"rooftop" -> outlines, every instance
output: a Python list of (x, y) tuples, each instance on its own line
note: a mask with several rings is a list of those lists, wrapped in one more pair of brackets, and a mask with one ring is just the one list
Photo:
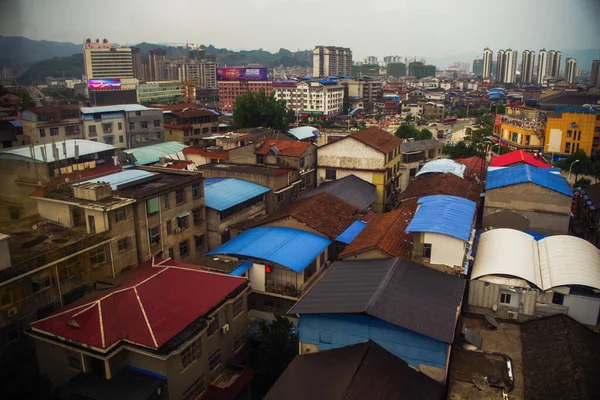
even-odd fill
[(30, 162), (36, 162), (43, 163), (75, 158), (77, 153), (80, 156), (98, 153), (106, 151), (115, 151), (115, 146), (88, 140), (77, 139), (75, 140), (68, 140), (59, 142), (55, 145), (59, 156), (58, 160), (55, 157), (52, 143), (29, 146), (24, 146), (7, 149), (0, 151), (0, 159), (14, 160)]
[(148, 171), (133, 169), (127, 169), (127, 170), (95, 178), (88, 180), (75, 184), (75, 186), (79, 186), (92, 183), (100, 182), (104, 182), (110, 184), (112, 190), (117, 190), (119, 186), (124, 185), (154, 176), (157, 174)]
[(326, 182), (300, 196), (300, 199), (308, 198), (323, 192), (327, 192), (355, 206), (360, 210), (365, 210), (370, 208), (376, 198), (375, 190), (376, 186), (352, 174), (333, 181)]
[(225, 210), (251, 199), (269, 192), (270, 188), (247, 181), (235, 178), (226, 178), (224, 179), (205, 179), (205, 201), (207, 207), (220, 211)]
[(203, 148), (187, 147), (182, 150), (184, 154), (189, 154), (198, 155), (209, 158), (228, 160), (229, 158), (229, 153), (226, 151), (214, 151)]
[(229, 171), (233, 173), (242, 173), (259, 175), (274, 176), (278, 176), (286, 174), (293, 171), (288, 168), (284, 168), (271, 166), (266, 166), (238, 164), (218, 163), (211, 163), (198, 166), (198, 170), (216, 170)]
[(402, 360), (372, 341), (367, 342), (330, 350), (320, 351), (316, 353), (299, 355), (295, 357), (264, 398), (266, 400), (304, 400), (308, 399), (321, 400), (367, 399), (390, 400), (394, 399), (411, 400), (443, 400), (445, 389), (443, 385), (422, 373), (415, 370)]
[(443, 147), (443, 143), (435, 139), (429, 139), (427, 140), (419, 140), (404, 142), (402, 145), (402, 153), (407, 153), (428, 150), (435, 149)]
[(538, 168), (528, 165), (520, 165), (515, 167), (498, 169), (488, 171), (486, 185), (486, 190), (490, 190), (513, 185), (525, 183), (532, 183), (573, 198), (573, 193), (569, 184), (565, 178), (552, 172), (545, 168)]
[(193, 322), (207, 313), (246, 283), (245, 279), (203, 271), (202, 267), (178, 263), (172, 260), (152, 259), (140, 265), (128, 274), (129, 280), (116, 288), (93, 298), (82, 304), (66, 307), (47, 317), (32, 324), (33, 332), (58, 337), (105, 351), (121, 342), (125, 342), (157, 350)]
[(209, 110), (203, 109), (199, 109), (197, 110), (175, 111), (171, 111), (171, 113), (169, 114), (176, 116), (180, 118), (193, 118), (210, 116), (211, 117), (215, 117), (215, 121), (216, 120), (218, 115), (213, 112)]
[(248, 258), (251, 260), (256, 259), (274, 263), (300, 273), (328, 247), (331, 241), (315, 234), (296, 229), (281, 227), (256, 227), (243, 232), (206, 255), (228, 255), (238, 257), (242, 259)]
[(163, 157), (182, 160), (186, 160), (181, 150), (188, 147), (180, 142), (170, 141), (161, 143), (124, 150), (125, 153), (132, 155), (135, 158), (134, 165), (147, 165), (159, 162), (160, 158)]
[(565, 92), (541, 98), (539, 101), (541, 107), (547, 106), (551, 107), (558, 106), (582, 106), (588, 104), (593, 105), (597, 105), (600, 100), (600, 95), (593, 95), (574, 93), (569, 93)]
[(600, 374), (600, 335), (594, 332), (565, 315), (560, 314), (555, 316), (542, 318), (523, 323), (521, 327), (521, 335), (523, 350), (523, 356), (525, 395), (527, 399), (537, 400), (553, 398), (568, 399), (595, 399), (600, 398), (600, 386), (597, 381)]
[(447, 195), (460, 197), (468, 199), (477, 203), (480, 201), (480, 195), (483, 190), (483, 186), (474, 182), (463, 179), (451, 173), (436, 173), (434, 174), (426, 174), (421, 176), (410, 182), (407, 188), (400, 195), (401, 202), (412, 199), (424, 197), (432, 195)]
[(133, 112), (137, 111), (158, 110), (155, 108), (149, 108), (145, 106), (137, 104), (124, 104), (122, 105), (99, 106), (97, 107), (81, 107), (81, 113), (84, 114), (106, 113), (115, 112)]
[(522, 163), (528, 164), (540, 168), (550, 168), (551, 166), (544, 161), (535, 156), (530, 153), (526, 152), (522, 150), (517, 150), (498, 156), (492, 158), (490, 164), (491, 166), (495, 167), (499, 167), (512, 165)]
[(344, 249), (340, 255), (341, 258), (349, 258), (360, 253), (373, 249), (378, 249), (384, 252), (390, 257), (400, 257), (406, 259), (410, 259), (412, 255), (413, 243), (412, 235), (406, 233), (405, 231), (415, 211), (405, 208), (401, 208), (390, 212), (377, 215), (370, 220), (367, 225), (349, 245)]
[(195, 110), (201, 108), (200, 106), (194, 104), (190, 104), (182, 103), (183, 104), (167, 105), (157, 104), (152, 106), (154, 107), (162, 109), (164, 111), (182, 111), (185, 109)]
[(301, 140), (315, 138), (321, 135), (320, 134), (318, 128), (313, 127), (309, 126), (298, 127), (289, 129), (288, 133), (297, 140)]
[(386, 153), (402, 145), (401, 140), (392, 134), (376, 127), (372, 127), (367, 129), (354, 133), (349, 136), (363, 143), (368, 146), (373, 148), (381, 152)]
[(313, 196), (293, 202), (280, 210), (270, 215), (263, 217), (250, 220), (237, 225), (236, 227), (244, 230), (250, 228), (267, 224), (271, 222), (291, 217), (328, 237), (334, 239), (347, 229), (356, 219), (357, 214), (359, 210), (351, 204), (346, 202), (327, 192), (323, 192)]
[(419, 207), (407, 228), (405, 232), (422, 232), (435, 233), (450, 236), (465, 241), (469, 240), (475, 214), (476, 203), (470, 200), (454, 196), (440, 195), (424, 197), (418, 200)]
[(118, 186), (116, 192), (119, 196), (129, 198), (139, 199), (157, 195), (167, 190), (171, 190), (185, 185), (189, 185), (193, 183), (202, 184), (203, 177), (201, 173), (180, 170), (176, 170), (168, 168), (152, 168), (153, 174), (149, 177)]
[(300, 142), (280, 140), (266, 140), (261, 144), (259, 145), (255, 151), (256, 154), (260, 154), (265, 155), (271, 153), (278, 155), (292, 157), (301, 157), (307, 150), (313, 144), (309, 142)]
[(398, 326), (447, 343), (452, 343), (457, 319), (459, 314), (465, 283), (463, 279), (399, 258), (390, 259), (337, 261), (327, 270), (321, 278), (287, 313), (292, 314), (317, 314), (364, 313)]
[(426, 163), (423, 166), (416, 175), (417, 176), (430, 173), (451, 173), (461, 178), (464, 178), (464, 173), (466, 169), (466, 166), (449, 159), (436, 159), (438, 160), (433, 160)]
[(455, 161), (466, 166), (468, 172), (475, 173), (480, 180), (483, 180), (485, 176), (485, 172), (488, 166), (488, 162), (482, 158), (477, 156), (472, 156), (474, 157), (456, 159)]
[(34, 107), (30, 107), (25, 110), (35, 114), (42, 113), (54, 113), (65, 110), (79, 110), (79, 104), (63, 104), (61, 105), (53, 105)]

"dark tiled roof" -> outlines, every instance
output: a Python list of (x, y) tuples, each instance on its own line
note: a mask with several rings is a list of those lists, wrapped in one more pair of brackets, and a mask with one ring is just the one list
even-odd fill
[(521, 327), (521, 335), (523, 350), (523, 364), (525, 391), (525, 398), (533, 400), (559, 399), (567, 400), (600, 399), (600, 335), (594, 332), (563, 314), (539, 319), (524, 323)]
[(423, 140), (409, 141), (402, 144), (402, 153), (407, 153), (419, 151), (435, 149), (443, 147), (443, 143), (435, 139), (429, 139), (427, 140)]
[(271, 167), (248, 164), (213, 163), (198, 166), (198, 170), (208, 170), (229, 171), (233, 173), (243, 173), (259, 175), (272, 176), (277, 176), (281, 175), (286, 174), (291, 171), (289, 168)]
[(340, 255), (342, 259), (372, 249), (379, 249), (385, 252), (391, 257), (399, 257), (410, 260), (413, 247), (412, 235), (404, 232), (410, 222), (414, 213), (415, 209), (401, 208), (393, 211), (375, 216), (359, 234), (344, 250)]
[(464, 280), (456, 276), (443, 273), (403, 259), (390, 259), (337, 261), (307, 293), (289, 310), (289, 314), (319, 314), (364, 313), (396, 325), (447, 343), (452, 342), (465, 284)]
[(294, 400), (397, 400), (441, 400), (444, 396), (444, 386), (426, 375), (413, 369), (405, 362), (372, 341), (335, 349), (296, 356), (263, 400), (277, 400), (281, 399)]
[(600, 99), (600, 95), (591, 95), (575, 93), (560, 93), (542, 98), (539, 101), (540, 106), (582, 106), (588, 104), (595, 105)]
[(401, 144), (401, 140), (392, 134), (376, 127), (372, 127), (362, 131), (356, 132), (349, 136), (379, 151), (386, 153), (400, 146)]
[(328, 192), (345, 201), (352, 204), (361, 210), (366, 210), (372, 205), (376, 198), (375, 189), (376, 191), (376, 186), (354, 175), (348, 175), (343, 178), (321, 184), (316, 188), (301, 196), (301, 199), (310, 197), (323, 192)]
[(79, 398), (93, 400), (145, 400), (154, 398), (158, 388), (166, 386), (166, 380), (126, 368), (119, 373), (108, 380), (92, 374), (87, 374), (81, 373), (69, 382), (66, 389), (75, 398)]
[(482, 186), (472, 181), (466, 180), (449, 173), (444, 174), (440, 173), (433, 173), (420, 176), (409, 184), (405, 191), (401, 193), (400, 198), (401, 202), (399, 206), (404, 207), (403, 202), (407, 200), (433, 195), (448, 195), (460, 197), (479, 203), (482, 190)]
[(600, 208), (600, 183), (596, 183), (585, 187), (583, 189), (588, 196), (590, 201), (591, 201), (596, 208)]
[(256, 149), (255, 153), (264, 155), (268, 154), (273, 146), (277, 148), (280, 156), (297, 157), (301, 157), (307, 150), (313, 144), (309, 142), (298, 142), (287, 140), (266, 140)]
[(281, 210), (263, 218), (257, 218), (234, 226), (238, 229), (246, 230), (255, 227), (267, 224), (287, 217), (291, 217), (306, 225), (311, 228), (316, 230), (328, 237), (334, 239), (350, 226), (356, 219), (358, 208), (351, 204), (346, 202), (327, 192), (323, 192), (314, 196), (294, 202)]

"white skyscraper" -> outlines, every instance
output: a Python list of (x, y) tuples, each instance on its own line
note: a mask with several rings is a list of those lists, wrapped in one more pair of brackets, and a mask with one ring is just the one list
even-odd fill
[(537, 78), (537, 83), (541, 85), (544, 81), (544, 80), (547, 75), (548, 65), (548, 53), (545, 49), (541, 49), (539, 53), (538, 59)]
[(557, 79), (559, 78), (560, 71), (561, 55), (561, 51), (550, 50), (548, 53), (548, 57), (547, 76)]
[(521, 82), (529, 84), (529, 83), (533, 83), (533, 76), (535, 57), (535, 51), (524, 50), (522, 55), (521, 74)]
[(484, 79), (488, 79), (491, 77), (492, 69), (492, 62), (493, 52), (489, 48), (485, 48), (483, 52), (483, 71), (482, 76)]
[(567, 58), (565, 64), (565, 81), (571, 84), (574, 82), (576, 74), (576, 59), (572, 58)]

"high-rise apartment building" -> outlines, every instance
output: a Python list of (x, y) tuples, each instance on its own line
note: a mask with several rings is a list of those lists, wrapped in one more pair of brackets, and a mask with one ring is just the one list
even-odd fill
[(503, 82), (504, 78), (504, 70), (505, 64), (504, 60), (505, 56), (505, 51), (500, 49), (497, 53), (496, 61), (497, 65), (495, 77), (496, 82)]
[(476, 76), (481, 76), (483, 75), (484, 67), (484, 60), (482, 59), (476, 59), (473, 61), (472, 70), (473, 74)]
[(482, 76), (484, 79), (488, 79), (492, 76), (492, 72), (493, 52), (489, 48), (485, 48), (483, 52), (483, 67)]
[(163, 63), (166, 59), (166, 49), (154, 49), (149, 51), (149, 75), (147, 78), (148, 81), (157, 81), (161, 80), (159, 72), (159, 65)]
[(216, 63), (211, 61), (203, 60), (184, 60), (179, 62), (175, 63), (177, 68), (178, 80), (184, 82), (189, 82), (198, 87), (205, 89), (217, 89), (216, 68)]
[(126, 78), (134, 78), (132, 54), (131, 48), (125, 47), (116, 47), (106, 39), (101, 42), (97, 39), (95, 43), (88, 38), (84, 44), (84, 56), (85, 74), (87, 79)]
[(517, 62), (518, 52), (511, 49), (505, 50), (499, 50), (497, 54), (496, 82), (503, 83), (515, 83), (516, 81)]
[(538, 84), (542, 84), (547, 75), (548, 67), (548, 53), (545, 49), (541, 49), (539, 53), (538, 59), (537, 78), (537, 82)]
[(600, 60), (593, 60), (591, 70), (591, 84), (593, 87), (600, 88)]
[(572, 58), (567, 58), (565, 64), (565, 81), (571, 84), (574, 82), (576, 74), (576, 59)]
[(527, 84), (533, 83), (533, 77), (535, 57), (535, 51), (524, 50), (522, 55), (521, 74), (521, 82)]
[(142, 64), (141, 53), (140, 48), (134, 47), (131, 48), (134, 77), (140, 81), (140, 82), (144, 82), (145, 80), (144, 72)]
[(317, 46), (313, 51), (313, 77), (337, 76), (342, 75), (350, 76), (352, 73), (352, 51), (348, 48), (328, 46)]
[(550, 50), (548, 53), (548, 64), (547, 75), (554, 79), (558, 79), (560, 74), (561, 53), (560, 51)]
[(422, 62), (415, 61), (408, 64), (408, 75), (415, 77), (419, 79), (427, 77), (435, 77), (436, 73), (436, 66), (432, 65), (426, 65)]
[(392, 63), (402, 63), (403, 61), (401, 56), (388, 56), (384, 57), (384, 62), (385, 64)]
[(368, 64), (378, 64), (378, 58), (375, 56), (369, 56), (365, 59), (365, 63)]

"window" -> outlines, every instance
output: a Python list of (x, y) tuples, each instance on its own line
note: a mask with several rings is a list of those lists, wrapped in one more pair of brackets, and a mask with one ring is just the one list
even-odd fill
[(195, 340), (181, 352), (180, 357), (181, 370), (183, 370), (189, 366), (193, 362), (201, 357), (203, 352), (203, 348), (201, 336), (199, 338)]
[(220, 354), (220, 350), (218, 348), (216, 351), (212, 353), (209, 357), (209, 368), (210, 372), (212, 372), (216, 370), (219, 366), (221, 362)]
[(159, 210), (159, 199), (160, 198), (156, 197), (146, 201), (146, 207), (147, 215), (151, 215), (158, 212)]
[(185, 193), (184, 189), (178, 189), (175, 191), (176, 195), (176, 205), (179, 205), (185, 202)]
[(425, 243), (423, 246), (423, 258), (431, 258), (432, 245), (430, 244)]
[(572, 136), (572, 130), (567, 130), (567, 134), (566, 136), (567, 138), (571, 138)]
[(118, 243), (118, 248), (119, 252), (121, 252), (127, 250), (129, 247), (129, 238), (122, 238), (124, 239), (120, 239), (117, 243)]
[[(195, 128), (193, 131), (193, 135), (200, 135), (200, 130), (199, 128)], [(186, 132), (188, 132), (187, 130)]]
[(171, 220), (167, 220), (166, 223), (166, 231), (168, 235), (172, 234), (172, 224)]
[(123, 128), (122, 123), (120, 122), (118, 122), (117, 126), (118, 124), (118, 130), (122, 130)]
[(119, 143), (124, 143), (124, 138), (121, 134), (121, 136), (119, 136)]
[(20, 218), (20, 209), (17, 207), (8, 207), (9, 215), (11, 220), (15, 220)]
[(129, 122), (129, 128), (130, 130), (134, 130), (135, 128), (135, 122)]
[(135, 114), (135, 116), (141, 116), (141, 111), (136, 111)]
[(115, 223), (117, 223), (126, 219), (126, 212), (124, 208), (120, 209), (115, 212)]
[(565, 143), (564, 153), (570, 153), (571, 151), (571, 143), (567, 142), (568, 143)]
[(265, 160), (264, 162), (264, 155), (260, 154), (257, 154), (256, 157), (256, 163), (259, 164), (264, 164)]
[(232, 305), (232, 308), (233, 318), (235, 318), (240, 315), (243, 311), (244, 307), (243, 302), (243, 297), (240, 297), (234, 301)]
[(82, 366), (82, 360), (81, 353), (69, 350), (67, 350), (67, 361), (68, 367), (74, 370), (79, 371), (83, 371)]
[(564, 294), (554, 292), (553, 295), (552, 303), (555, 304), (563, 305), (564, 301)]
[(142, 129), (146, 129), (148, 128), (148, 124), (147, 121), (142, 121), (140, 124), (140, 125)]
[(190, 387), (184, 391), (182, 396), (182, 400), (196, 400), (201, 398), (204, 393), (206, 389), (206, 378), (204, 373), (198, 379), (194, 381)]
[(185, 240), (187, 241), (180, 242), (179, 245), (179, 249), (180, 257), (184, 257), (188, 255), (189, 255), (189, 240)]
[(17, 322), (0, 329), (0, 348), (6, 345), (14, 342), (18, 340), (20, 335), (19, 323)]
[(195, 199), (199, 198), (200, 196), (200, 186), (197, 184), (193, 184), (192, 187), (192, 198)]
[(305, 157), (300, 157), (299, 162), (299, 168), (301, 169), (305, 167)]
[(95, 136), (97, 135), (96, 126), (94, 125), (90, 125), (88, 128), (88, 132), (89, 136)]
[(59, 131), (58, 127), (51, 127), (50, 130), (50, 136), (58, 136), (59, 132)]
[(418, 169), (416, 168), (411, 168), (409, 171), (409, 177), (415, 177)]
[(204, 244), (204, 235), (198, 236), (194, 235), (194, 240), (196, 249), (197, 248), (202, 247)]
[(511, 302), (511, 294), (505, 293), (501, 293), (500, 296), (500, 303), (505, 304), (510, 304)]
[(202, 130), (203, 133), (209, 133), (209, 128), (207, 127), (203, 127)]
[(306, 282), (313, 276), (317, 269), (316, 260), (313, 260), (307, 268), (305, 268), (304, 273), (304, 282)]
[(236, 353), (244, 346), (245, 342), (245, 332), (243, 331), (241, 332), (239, 332), (234, 338), (234, 352), (236, 352)]
[(300, 191), (302, 191), (306, 189), (306, 175), (305, 175), (303, 176), (302, 176), (300, 184)]
[(45, 137), (45, 129), (43, 128), (39, 128), (39, 136), (41, 137)]
[(92, 266), (92, 267), (97, 266), (98, 266), (105, 263), (106, 261), (105, 249), (103, 245), (99, 247), (90, 251), (90, 262)]
[(155, 246), (160, 244), (160, 229), (158, 226), (149, 229), (148, 232), (150, 243), (151, 246)]
[(193, 219), (194, 225), (198, 225), (202, 223), (203, 218), (202, 217), (202, 209), (200, 208), (198, 209), (193, 209), (192, 211), (193, 215)]
[(207, 329), (207, 336), (209, 337), (213, 335), (219, 328), (220, 327), (219, 314), (217, 313), (212, 316), (213, 319), (211, 320)]
[(163, 196), (164, 203), (164, 207), (165, 209), (169, 209), (169, 199), (168, 194)]
[(181, 216), (177, 217), (177, 225), (180, 230), (184, 230), (188, 228), (189, 226), (189, 219), (188, 215), (183, 215), (185, 216)]
[(154, 127), (160, 127), (160, 120), (155, 120), (153, 121)]
[(173, 259), (174, 255), (174, 250), (171, 246), (168, 250), (168, 258)]
[(9, 306), (13, 304), (13, 302), (12, 291), (10, 287), (6, 286), (4, 288), (0, 289), (0, 308), (4, 308)]
[(326, 180), (335, 180), (336, 178), (336, 170), (331, 170), (327, 169), (326, 172)]
[(393, 150), (387, 153), (387, 162), (390, 162), (393, 158)]
[(578, 131), (578, 135), (577, 140), (580, 141), (581, 139), (581, 131)]

